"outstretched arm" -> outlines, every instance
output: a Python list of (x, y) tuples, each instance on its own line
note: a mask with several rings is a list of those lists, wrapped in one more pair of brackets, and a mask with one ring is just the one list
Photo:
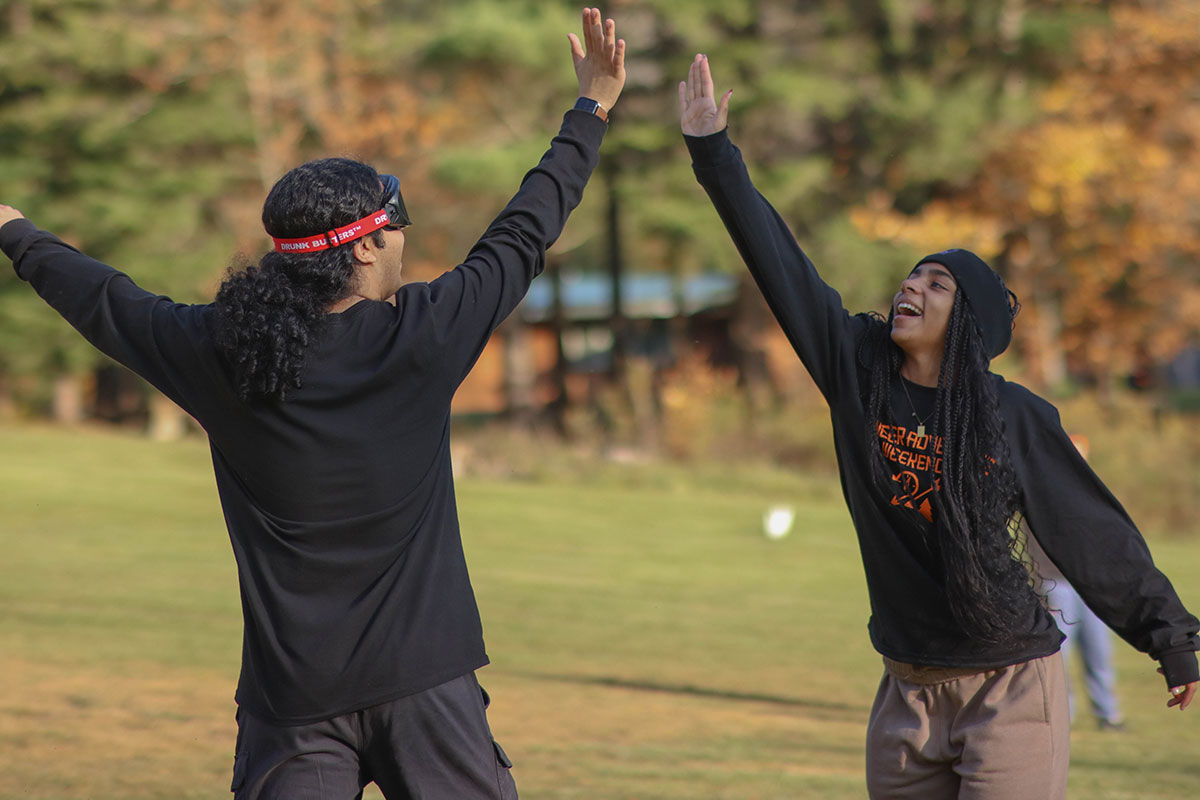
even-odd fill
[(1169, 579), (1155, 564), (1147, 544), (1124, 508), (1086, 461), (1066, 433), (1054, 406), (1015, 383), (1002, 383), (1002, 407), (1012, 463), (1021, 487), (1023, 515), (1047, 556), (1100, 619), (1127, 642), (1159, 662), (1171, 697), (1167, 706), (1183, 708), (1190, 704), (1200, 675), (1196, 651), (1200, 644), (1200, 619), (1187, 611)]
[[(533, 278), (544, 269), (547, 249), (554, 243), (577, 204), (598, 161), (599, 146), (606, 130), (605, 115), (570, 109), (544, 158), (526, 175), (518, 192), (497, 216), (460, 266), (446, 273), (429, 285), (432, 314), (438, 340), (438, 352), (456, 381), (463, 379), (496, 327), (511, 313), (526, 293)], [(625, 80), (625, 41), (616, 38), (613, 20), (603, 20), (598, 9), (584, 9), (582, 37), (568, 34), (580, 95), (597, 103), (607, 112), (617, 101)], [(409, 293), (421, 291), (412, 284)], [(406, 299), (403, 289), (398, 301)]]
[(732, 90), (725, 93), (718, 104), (707, 56), (697, 55), (690, 64), (687, 80), (678, 84), (681, 126), (697, 178), (707, 192), (749, 270), (785, 334), (825, 397), (830, 400), (852, 390), (856, 379), (854, 354), (859, 336), (867, 323), (847, 313), (837, 292), (827, 285), (795, 240), (786, 223), (754, 187), (740, 153), (725, 133)]
[(179, 354), (191, 351), (185, 337), (177, 335), (183, 327), (203, 324), (193, 307), (182, 305), (139, 288), (128, 276), (76, 250), (48, 232), (38, 230), (18, 209), (0, 204), (0, 249), (11, 259), (18, 276), (29, 283), (41, 297), (96, 348), (143, 377), (191, 414), (192, 410), (180, 392), (180, 375), (197, 372)]

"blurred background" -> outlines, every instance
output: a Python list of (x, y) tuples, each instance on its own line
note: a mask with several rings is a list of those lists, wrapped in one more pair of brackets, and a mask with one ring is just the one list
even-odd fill
[[(999, 270), (1024, 303), (1013, 347), (996, 369), (1056, 398), (1089, 393), (1110, 410), (1137, 396), (1159, 416), (1200, 409), (1200, 8), (1190, 1), (874, 0), (819, 2), (620, 0), (607, 9), (629, 44), (629, 81), (586, 198), (551, 254), (549, 272), (499, 333), (455, 405), (460, 420), (503, 421), (686, 458), (733, 445), (789, 462), (826, 456), (809, 452), (828, 437), (781, 435), (789, 408), (823, 417), (806, 375), (783, 339), (693, 176), (678, 132), (675, 88), (695, 51), (709, 54), (720, 87), (736, 87), (730, 125), (757, 181), (850, 310), (885, 309), (897, 283), (920, 255), (954, 245), (975, 249)], [(265, 191), (291, 166), (316, 156), (351, 155), (398, 174), (417, 225), (409, 235), (405, 261), (412, 280), (429, 279), (457, 263), (544, 149), (575, 87), (564, 34), (578, 26), (576, 5), (557, 2), (247, 0), (8, 0), (0, 5), (0, 181), (4, 202), (152, 289), (184, 302), (207, 301), (227, 268), (256, 260), (268, 245), (258, 217)], [(0, 277), (0, 417), (143, 426), (160, 438), (181, 435), (188, 426), (170, 403), (90, 349), (9, 272)], [(1196, 518), (1192, 505), (1171, 518), (1177, 525)]]
[[(529, 537), (530, 554), (583, 524), (565, 508), (498, 524), (506, 493), (540, 487), (524, 510), (551, 496), (588, 508), (586, 488), (606, 493), (595, 514), (630, 512), (569, 545), (576, 556), (610, 568), (577, 576), (570, 560), (520, 568), (502, 542), (467, 541), (497, 672), (516, 695), (551, 696), (545, 670), (500, 666), (505, 653), (538, 661), (562, 639), (538, 640), (530, 631), (570, 633), (573, 621), (539, 618), (561, 590), (639, 585), (629, 566), (648, 545), (632, 533), (622, 554), (587, 549), (674, 514), (689, 535), (721, 518), (712, 546), (736, 528), (759, 549), (761, 510), (781, 501), (801, 509), (795, 530), (764, 563), (742, 564), (748, 583), (776, 581), (767, 632), (829, 618), (830, 608), (799, 610), (793, 580), (757, 569), (827, 570), (833, 591), (851, 632), (790, 632), (821, 655), (842, 647), (812, 699), (793, 683), (798, 654), (765, 639), (692, 639), (669, 620), (692, 613), (679, 596), (663, 607), (662, 630), (630, 624), (613, 633), (611, 661), (566, 661), (551, 668), (560, 686), (630, 692), (640, 685), (714, 702), (764, 702), (845, 717), (849, 725), (839, 790), (817, 778), (824, 759), (792, 769), (814, 741), (780, 750), (756, 784), (740, 771), (765, 744), (751, 736), (729, 751), (683, 754), (657, 740), (640, 760), (583, 738), (568, 760), (608, 753), (596, 775), (562, 777), (552, 768), (572, 723), (522, 725), (525, 708), (497, 709), (529, 753), (558, 754), (518, 784), (550, 797), (777, 797), (862, 795), (856, 740), (873, 687), (857, 685), (849, 706), (823, 705), (849, 675), (877, 679), (851, 533), (839, 500), (826, 408), (771, 316), (692, 173), (678, 127), (676, 87), (696, 51), (709, 55), (719, 92), (735, 88), (729, 125), (757, 183), (850, 310), (885, 310), (899, 281), (923, 254), (956, 246), (974, 249), (1000, 271), (1023, 304), (1012, 347), (993, 368), (1057, 403), (1068, 431), (1088, 438), (1092, 464), (1153, 542), (1184, 566), (1200, 564), (1200, 6), (1193, 0), (613, 0), (602, 9), (628, 43), (628, 79), (587, 192), (526, 301), (498, 332), (457, 399), (455, 460), (464, 510), (479, 502), (481, 528)], [(0, 200), (145, 286), (184, 302), (207, 302), (227, 269), (255, 261), (269, 245), (258, 218), (265, 192), (291, 166), (316, 156), (351, 155), (400, 176), (413, 226), (404, 251), (410, 280), (427, 280), (458, 263), (543, 151), (576, 93), (566, 35), (579, 27), (579, 5), (543, 0), (0, 0)], [(148, 662), (210, 670), (224, 704), (236, 671), (236, 592), (198, 427), (140, 380), (93, 351), (8, 270), (0, 270), (0, 505), (0, 632), (0, 661), (24, 688), (0, 702), (0, 744), (28, 743), (62, 701), (64, 738), (75, 714), (130, 702), (109, 682)], [(186, 613), (220, 621), (205, 655), (137, 640), (146, 608), (162, 604), (163, 586), (128, 587), (143, 566), (119, 542), (175, 468), (196, 499), (194, 535), (210, 543), (219, 597)], [(113, 616), (102, 646), (87, 638), (95, 620), (60, 607), (83, 580), (95, 615), (103, 597), (134, 616)], [(732, 770), (697, 793), (691, 778), (655, 783), (664, 754), (691, 764), (722, 763)], [(1145, 774), (1130, 772), (1130, 794), (1102, 794), (1112, 753), (1086, 741), (1080, 767), (1096, 780), (1082, 797), (1136, 796)], [(31, 677), (58, 663), (68, 684), (99, 650), (134, 641), (97, 662), (94, 693), (41, 684)], [(191, 544), (152, 556), (162, 575), (192, 586), (197, 560)], [(77, 574), (42, 549), (42, 531), (78, 530)], [(228, 715), (221, 705), (214, 754), (195, 796), (219, 796)], [(676, 567), (645, 574), (652, 585), (705, 573), (700, 550), (670, 553)], [(588, 606), (595, 626), (637, 618), (635, 596)], [(83, 796), (68, 787), (37, 794), (14, 770), (0, 797)], [(91, 500), (80, 488), (99, 472), (122, 481)], [(112, 797), (161, 796), (116, 777)], [(1128, 653), (1139, 686), (1155, 682), (1142, 655)], [(93, 531), (111, 524), (114, 550), (95, 553)], [(1185, 597), (1197, 598), (1186, 569), (1166, 567)], [(712, 669), (661, 677), (689, 655)], [(146, 712), (157, 720), (202, 713), (183, 700), (184, 710)], [(836, 568), (814, 560), (826, 540), (839, 554)], [(757, 630), (760, 623), (719, 618), (719, 630)], [(111, 585), (97, 586), (95, 562), (114, 564)], [(695, 498), (729, 498), (728, 519)], [(35, 772), (65, 763), (52, 747)], [(512, 593), (488, 563), (530, 591)], [(670, 630), (671, 654), (649, 648)], [(169, 637), (179, 617), (165, 616), (158, 632)], [(126, 458), (142, 472), (111, 471)]]

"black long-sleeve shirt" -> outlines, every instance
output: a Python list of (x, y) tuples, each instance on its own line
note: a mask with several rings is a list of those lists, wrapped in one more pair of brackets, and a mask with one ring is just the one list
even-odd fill
[[(897, 661), (931, 666), (997, 668), (1057, 652), (1063, 637), (1042, 605), (1032, 603), (1016, 642), (1001, 646), (982, 641), (956, 623), (949, 607), (938, 556), (926, 544), (934, 512), (928, 495), (936, 489), (940, 467), (940, 436), (920, 436), (919, 421), (931, 415), (935, 390), (906, 382), (893, 389), (891, 404), (895, 418), (867, 437), (864, 396), (870, 376), (858, 353), (871, 319), (847, 313), (837, 292), (823, 281), (778, 214), (754, 187), (738, 150), (724, 131), (704, 137), (685, 137), (695, 171), (787, 337), (829, 404), (842, 487), (859, 540), (871, 603), (870, 637), (878, 652)], [(1098, 616), (1133, 646), (1161, 662), (1169, 687), (1197, 680), (1198, 620), (1186, 611), (1169, 581), (1154, 565), (1145, 542), (1123, 508), (1084, 461), (1063, 430), (1055, 407), (1021, 386), (993, 374), (1012, 461), (1021, 492), (1023, 514), (1047, 553)], [(869, 451), (878, 446), (901, 479), (895, 495), (887, 496), (872, 484)]]
[(238, 569), (244, 620), (243, 659), (236, 700), (252, 713), (277, 723), (296, 724), (328, 718), (426, 689), (487, 664), (480, 619), (468, 575), (458, 527), (449, 445), (451, 398), (495, 329), (523, 298), (593, 172), (606, 125), (592, 114), (570, 110), (549, 150), (460, 265), (431, 282), (406, 284), (392, 303), (364, 301), (333, 315), (307, 352), (300, 385), (282, 402), (243, 402), (237, 397), (229, 369), (214, 345), (215, 306), (183, 305), (143, 290), (123, 274), (88, 257), (22, 219), (0, 228), (0, 245), (21, 277), (97, 348), (142, 376), (195, 418), (209, 435), (216, 481)]

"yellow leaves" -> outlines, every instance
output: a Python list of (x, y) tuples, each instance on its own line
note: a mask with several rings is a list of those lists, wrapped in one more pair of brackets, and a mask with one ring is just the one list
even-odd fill
[(1082, 36), (1078, 47), (1082, 66), (1094, 73), (1108, 71), (1125, 74), (1134, 69), (1166, 64), (1174, 60), (1178, 53), (1194, 51), (1197, 35), (1200, 30), (1200, 7), (1192, 0), (1167, 0), (1163, 2), (1144, 4), (1116, 4), (1110, 9), (1111, 27), (1090, 30)]
[(925, 246), (958, 240), (984, 254), (998, 254), (1000, 267), (1010, 267), (1015, 290), (1033, 299), (1033, 317), (1039, 317), (1036, 302), (1054, 304), (1046, 316), (1062, 318), (1061, 340), (1070, 360), (1102, 376), (1131, 366), (1137, 349), (1163, 357), (1200, 331), (1200, 235), (1200, 9), (1195, 2), (1117, 3), (1111, 7), (1111, 25), (1089, 29), (1078, 42), (1079, 66), (1047, 89), (1040, 99), (1041, 118), (993, 156), (965, 192), (929, 203), (915, 219), (894, 213), (888, 196), (878, 195), (851, 216), (864, 235)]
[(1171, 149), (1159, 141), (1148, 140), (1119, 120), (1110, 118), (1096, 125), (1086, 120), (1051, 120), (1040, 125), (1023, 136), (1005, 161), (1007, 167), (1020, 173), (1028, 191), (1028, 207), (1034, 216), (1060, 215), (1067, 228), (1096, 227), (1103, 209), (1114, 204), (1142, 206), (1144, 199), (1158, 197), (1163, 187), (1170, 185), (1179, 166)]
[(1117, 6), (1112, 10), (1114, 29), (1122, 33), (1121, 42), (1127, 46), (1121, 50), (1130, 59), (1139, 58), (1153, 62), (1163, 61), (1167, 52), (1176, 49), (1187, 50), (1194, 49), (1200, 22), (1200, 7), (1190, 0), (1168, 0), (1167, 2), (1148, 4), (1144, 6)]
[(1046, 215), (1058, 212), (1070, 213), (1089, 201), (1088, 183), (1105, 172), (1112, 163), (1112, 152), (1106, 132), (1094, 129), (1080, 129), (1059, 123), (1051, 123), (1024, 137), (1021, 157), (1030, 194), (1030, 207), (1036, 215)]
[(918, 218), (897, 213), (888, 206), (886, 195), (877, 192), (870, 205), (850, 210), (850, 219), (859, 233), (869, 238), (903, 243), (917, 250), (927, 250), (933, 247), (960, 247), (972, 250), (985, 258), (1000, 251), (1004, 227), (1001, 221), (987, 214), (976, 213), (968, 207), (940, 201), (929, 204)]
[(1067, 112), (1077, 101), (1077, 95), (1069, 85), (1061, 83), (1053, 86), (1044, 92), (1039, 100), (1039, 104), (1043, 112), (1050, 115)]

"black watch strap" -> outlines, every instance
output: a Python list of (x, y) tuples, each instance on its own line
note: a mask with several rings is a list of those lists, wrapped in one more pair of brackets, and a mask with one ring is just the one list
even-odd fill
[(573, 107), (575, 110), (579, 110), (594, 114), (607, 123), (608, 121), (608, 114), (601, 104), (593, 99), (581, 96), (576, 101)]

